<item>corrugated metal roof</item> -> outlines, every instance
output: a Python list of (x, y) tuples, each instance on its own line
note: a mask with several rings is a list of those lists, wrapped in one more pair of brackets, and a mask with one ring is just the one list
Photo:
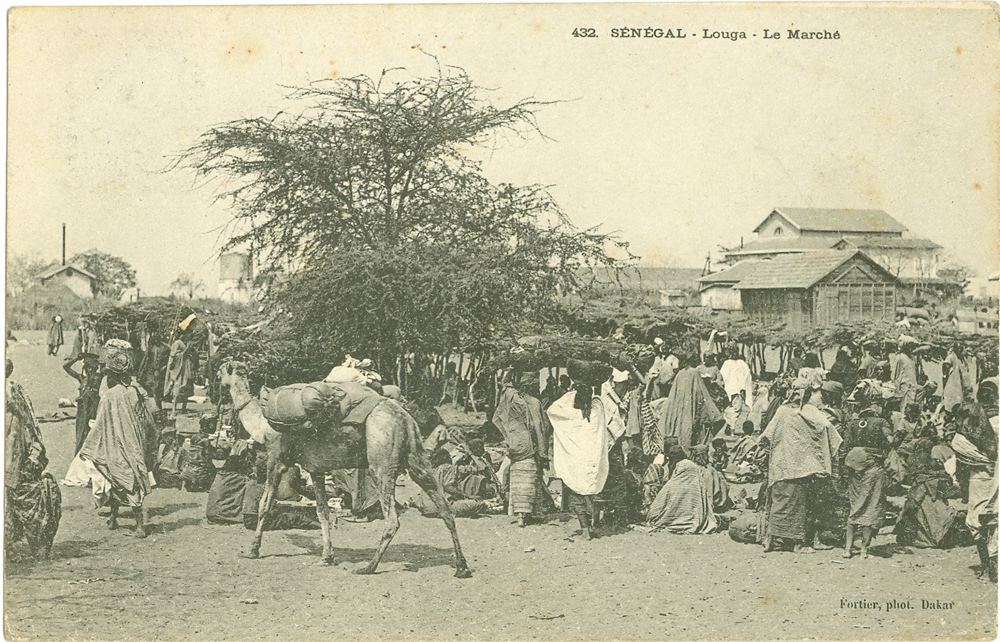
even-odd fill
[(920, 249), (929, 250), (938, 249), (943, 247), (928, 239), (892, 237), (868, 237), (851, 235), (843, 238), (838, 244), (838, 249), (843, 249), (852, 246), (859, 249)]
[(738, 263), (724, 270), (707, 275), (698, 279), (702, 287), (712, 284), (737, 283), (751, 272), (753, 266), (763, 261), (761, 260), (747, 260)]
[(756, 233), (772, 214), (777, 213), (783, 216), (800, 230), (852, 233), (902, 233), (908, 229), (882, 210), (872, 209), (791, 208), (778, 207), (754, 229)]
[(887, 280), (897, 280), (874, 261), (858, 250), (843, 251), (835, 250), (824, 250), (800, 254), (789, 254), (776, 257), (772, 259), (754, 262), (746, 277), (742, 278), (734, 287), (739, 290), (758, 289), (808, 289), (855, 256), (859, 256), (886, 276)]
[(776, 253), (797, 252), (828, 249), (832, 248), (835, 244), (840, 242), (841, 238), (833, 239), (826, 237), (812, 237), (790, 236), (786, 237), (769, 238), (747, 242), (742, 247), (733, 249), (725, 254), (735, 256), (746, 254), (757, 254)]
[(97, 279), (94, 275), (85, 269), (75, 265), (67, 265), (55, 264), (39, 273), (34, 277), (37, 279), (47, 279), (67, 269), (74, 269), (90, 279)]

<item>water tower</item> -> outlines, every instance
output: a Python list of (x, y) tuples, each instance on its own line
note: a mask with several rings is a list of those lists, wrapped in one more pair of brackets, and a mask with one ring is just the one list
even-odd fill
[(237, 252), (231, 252), (220, 256), (220, 274), (218, 286), (218, 297), (226, 301), (231, 302), (248, 303), (253, 297), (253, 274), (252, 263), (248, 254)]

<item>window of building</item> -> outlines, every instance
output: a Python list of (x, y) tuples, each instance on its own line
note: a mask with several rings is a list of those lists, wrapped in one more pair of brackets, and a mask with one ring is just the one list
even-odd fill
[(779, 236), (783, 235), (783, 228), (780, 226), (778, 226), (774, 229), (773, 234), (775, 236)]

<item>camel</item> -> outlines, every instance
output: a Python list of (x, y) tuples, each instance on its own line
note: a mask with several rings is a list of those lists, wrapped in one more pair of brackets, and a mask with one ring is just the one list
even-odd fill
[[(229, 360), (220, 367), (219, 378), (223, 388), (228, 389), (242, 425), (254, 440), (265, 446), (268, 456), (265, 489), (260, 502), (257, 528), (251, 546), (240, 557), (259, 558), (265, 519), (270, 510), (281, 475), (290, 465), (297, 463), (310, 474), (314, 484), (317, 512), (321, 526), (323, 544), (322, 559), (325, 564), (334, 564), (332, 545), (332, 527), (326, 492), (325, 475), (333, 470), (331, 456), (337, 449), (337, 432), (277, 432), (267, 421), (256, 399), (250, 393), (245, 364)], [(364, 427), (369, 466), (376, 476), (380, 501), (386, 520), (386, 525), (375, 555), (368, 565), (353, 572), (359, 575), (374, 574), (383, 555), (400, 526), (395, 499), (396, 478), (405, 470), (434, 503), (452, 538), (457, 578), (468, 578), (472, 575), (461, 549), (453, 514), (438, 483), (412, 417), (394, 400), (387, 398), (378, 403), (367, 418)]]

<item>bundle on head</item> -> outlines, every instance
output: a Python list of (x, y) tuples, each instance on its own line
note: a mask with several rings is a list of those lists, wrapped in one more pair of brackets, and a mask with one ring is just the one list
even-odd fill
[(592, 361), (586, 361), (574, 359), (567, 359), (567, 371), (570, 378), (575, 382), (589, 386), (595, 387), (600, 385), (609, 378), (612, 372), (612, 367), (604, 363)]

